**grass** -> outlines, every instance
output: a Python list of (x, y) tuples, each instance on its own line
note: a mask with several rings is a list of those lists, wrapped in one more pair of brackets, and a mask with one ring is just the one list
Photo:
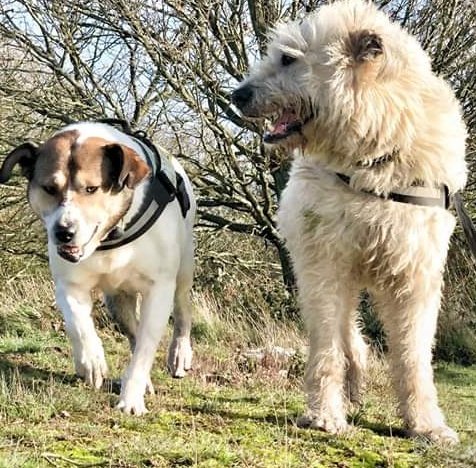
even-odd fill
[[(286, 378), (278, 369), (279, 365), (257, 366), (241, 375), (232, 366), (227, 379), (206, 379), (210, 375), (225, 371), (238, 356), (224, 353), (211, 358), (207, 344), (199, 343), (196, 347), (197, 366), (190, 376), (182, 380), (173, 380), (164, 371), (164, 348), (159, 351), (153, 377), (158, 394), (147, 401), (150, 413), (141, 418), (122, 415), (113, 409), (118, 396), (106, 388), (95, 392), (73, 376), (68, 344), (62, 332), (38, 332), (19, 337), (5, 335), (0, 340), (0, 467), (85, 466), (136, 467), (158, 466), (249, 467), (317, 467), (324, 466), (355, 467), (472, 466), (476, 453), (475, 435), (476, 407), (476, 369), (453, 366), (440, 367), (436, 372), (442, 405), (451, 423), (461, 435), (462, 445), (451, 451), (428, 446), (424, 441), (413, 441), (402, 437), (394, 402), (388, 399), (388, 381), (381, 376), (382, 364), (376, 363), (364, 409), (352, 415), (357, 428), (347, 437), (334, 437), (321, 432), (298, 429), (293, 422), (305, 405), (297, 380)], [(126, 342), (112, 332), (104, 336), (112, 373), (117, 377), (127, 359)]]
[[(294, 422), (305, 406), (301, 389), (302, 363), (299, 352), (292, 360), (277, 358), (270, 353), (258, 361), (246, 354), (246, 350), (260, 345), (260, 336), (270, 340), (273, 346), (301, 348), (303, 342), (299, 328), (273, 322), (270, 317), (258, 319), (233, 321), (232, 315), (217, 315), (219, 305), (202, 293), (195, 298), (196, 322), (193, 330), (195, 355), (194, 371), (184, 380), (172, 379), (165, 371), (166, 339), (159, 349), (152, 377), (158, 395), (147, 397), (148, 414), (140, 418), (121, 414), (113, 408), (118, 398), (112, 381), (98, 392), (89, 388), (73, 375), (70, 349), (62, 327), (60, 317), (51, 306), (51, 282), (48, 274), (42, 270), (5, 285), (0, 294), (3, 304), (0, 314), (0, 467), (173, 467), (177, 466), (228, 467), (462, 467), (476, 466), (476, 367), (465, 368), (452, 365), (439, 365), (435, 371), (441, 403), (451, 425), (460, 433), (462, 443), (454, 449), (437, 448), (424, 441), (405, 439), (383, 363), (377, 359), (373, 363), (364, 407), (349, 415), (356, 428), (346, 436), (336, 437), (321, 432), (297, 428)], [(98, 322), (112, 376), (119, 377), (129, 358), (126, 340), (112, 329), (100, 313)]]

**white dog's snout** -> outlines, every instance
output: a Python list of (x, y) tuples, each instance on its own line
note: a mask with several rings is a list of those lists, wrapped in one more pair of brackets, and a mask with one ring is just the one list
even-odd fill
[(231, 99), (234, 105), (235, 105), (241, 110), (249, 104), (253, 98), (254, 92), (253, 87), (249, 85), (241, 85), (233, 91), (231, 95)]
[(82, 221), (79, 211), (68, 200), (64, 200), (49, 216), (45, 216), (45, 222), (49, 235), (50, 239), (56, 242), (71, 242), (75, 236), (79, 233)]

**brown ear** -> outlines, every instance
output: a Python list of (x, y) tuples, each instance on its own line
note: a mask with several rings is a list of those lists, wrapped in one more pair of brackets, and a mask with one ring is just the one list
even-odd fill
[(34, 166), (38, 154), (38, 150), (37, 146), (30, 142), (26, 142), (16, 148), (7, 155), (0, 169), (0, 184), (4, 184), (10, 179), (13, 168), (16, 164), (20, 164), (22, 175), (26, 177), (30, 181), (33, 177)]
[(383, 42), (380, 36), (368, 30), (359, 30), (361, 31), (356, 31), (349, 34), (349, 40), (350, 52), (356, 63), (361, 63), (370, 60), (383, 53)]
[(146, 162), (142, 160), (136, 152), (126, 146), (118, 144), (105, 145), (104, 149), (106, 157), (110, 160), (111, 164), (113, 181), (121, 188), (125, 186), (131, 189), (135, 188), (145, 177), (149, 175), (150, 171), (149, 167)]

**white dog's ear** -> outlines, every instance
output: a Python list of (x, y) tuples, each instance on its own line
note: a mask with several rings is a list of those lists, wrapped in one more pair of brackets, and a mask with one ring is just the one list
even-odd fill
[(380, 36), (368, 30), (359, 30), (361, 31), (356, 31), (349, 34), (349, 40), (350, 52), (355, 62), (360, 63), (371, 60), (383, 53), (383, 42)]
[(105, 156), (110, 160), (112, 169), (112, 175), (114, 183), (119, 187), (122, 188), (126, 186), (131, 189), (135, 188), (145, 177), (149, 175), (150, 170), (146, 162), (142, 160), (136, 152), (126, 146), (118, 144), (111, 144), (104, 147)]
[(0, 169), (0, 184), (4, 184), (10, 179), (12, 171), (15, 165), (20, 164), (22, 175), (30, 181), (33, 177), (34, 167), (38, 153), (38, 149), (36, 145), (30, 142), (26, 142), (16, 148), (7, 155)]

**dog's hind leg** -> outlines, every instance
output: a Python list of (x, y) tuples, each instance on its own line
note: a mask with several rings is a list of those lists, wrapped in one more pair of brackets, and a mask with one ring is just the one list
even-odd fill
[(378, 305), (386, 332), (389, 344), (389, 356), (394, 382), (399, 398), (401, 413), (412, 435), (419, 435), (436, 442), (453, 443), (458, 442), (458, 436), (451, 428), (446, 425), (444, 416), (438, 405), (436, 388), (433, 381), (432, 358), (432, 346), (437, 324), (437, 318), (440, 301), (441, 278), (430, 280), (431, 276), (427, 271), (424, 275), (419, 275), (420, 282), (418, 290), (414, 290), (397, 299), (383, 293), (378, 301)]
[[(130, 345), (131, 353), (133, 353), (136, 345), (136, 337), (139, 323), (140, 305), (140, 296), (136, 293), (131, 293), (123, 291), (118, 291), (114, 293), (105, 294), (105, 302), (108, 312), (118, 327), (121, 333), (127, 337)], [(147, 391), (151, 394), (155, 393), (152, 383), (149, 378), (147, 385)]]
[(185, 376), (187, 371), (191, 369), (193, 355), (190, 336), (192, 323), (192, 308), (190, 300), (190, 294), (193, 278), (193, 257), (188, 257), (184, 262), (183, 266), (178, 274), (177, 285), (175, 296), (173, 318), (174, 324), (172, 341), (169, 347), (168, 356), (168, 367), (169, 371), (173, 377), (180, 378)]
[(117, 325), (120, 331), (128, 338), (132, 353), (134, 351), (139, 321), (138, 296), (136, 293), (130, 293), (122, 291), (118, 291), (113, 294), (105, 294), (105, 302), (108, 312)]
[(357, 317), (357, 312), (355, 309), (346, 317), (344, 317), (343, 326), (343, 330), (344, 350), (347, 362), (345, 391), (350, 402), (359, 405), (362, 403), (362, 396), (365, 379), (365, 375), (367, 367), (367, 361), (368, 347), (361, 333)]

